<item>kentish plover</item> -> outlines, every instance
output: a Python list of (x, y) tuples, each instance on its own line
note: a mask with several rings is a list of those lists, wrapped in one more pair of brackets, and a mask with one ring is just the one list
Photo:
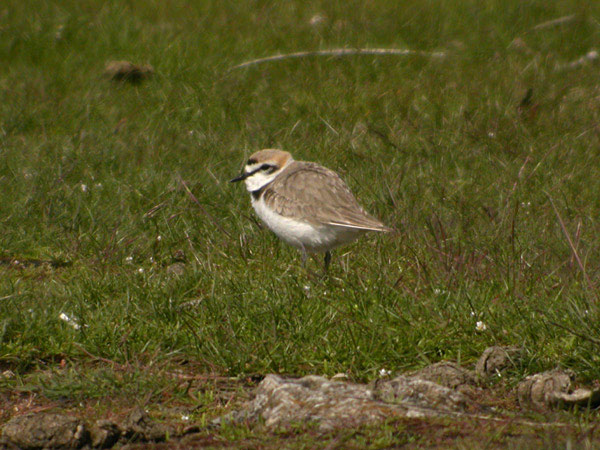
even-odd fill
[(331, 259), (330, 250), (343, 244), (353, 241), (367, 231), (388, 232), (393, 231), (364, 211), (355, 198), (346, 184), (337, 173), (318, 164), (311, 162), (295, 161), (290, 153), (275, 149), (266, 149), (257, 152), (250, 156), (241, 174), (230, 182), (244, 181), (251, 196), (252, 205), (257, 214), (262, 220), (280, 239), (301, 250), (305, 262), (307, 253), (325, 252), (325, 269), (327, 269)]

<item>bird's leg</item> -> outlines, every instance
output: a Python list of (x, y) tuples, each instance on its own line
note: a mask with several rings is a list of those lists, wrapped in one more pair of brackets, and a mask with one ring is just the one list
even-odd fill
[(302, 264), (303, 268), (306, 268), (307, 254), (306, 250), (305, 249), (303, 245), (300, 250), (301, 250), (301, 256)]
[[(302, 259), (302, 263), (303, 269), (305, 269), (308, 273), (309, 277), (315, 277), (320, 278), (319, 276), (315, 274), (312, 270), (308, 268), (306, 263), (308, 258), (308, 254), (303, 245), (300, 249), (301, 251)], [(315, 258), (314, 257), (314, 254), (311, 253), (311, 257)]]
[(330, 251), (326, 251), (325, 253), (324, 260), (324, 269), (325, 273), (328, 273), (328, 269), (331, 261), (331, 253)]

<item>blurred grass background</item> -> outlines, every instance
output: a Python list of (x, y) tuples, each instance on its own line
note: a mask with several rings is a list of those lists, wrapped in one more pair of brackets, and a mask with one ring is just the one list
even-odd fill
[[(407, 370), (446, 358), (470, 365), (488, 345), (517, 345), (527, 349), (519, 376), (558, 365), (574, 369), (583, 380), (599, 379), (600, 312), (598, 308), (600, 175), (598, 64), (568, 65), (600, 44), (600, 4), (582, 1), (347, 1), (343, 2), (203, 1), (14, 1), (0, 7), (0, 365), (22, 374), (61, 360), (86, 361), (93, 355), (124, 364), (193, 364), (201, 371), (232, 375), (253, 373), (332, 374), (344, 371), (360, 381), (376, 377), (379, 370)], [(299, 255), (258, 224), (243, 186), (228, 185), (250, 152), (276, 146), (339, 171), (368, 211), (401, 231), (400, 237), (371, 235), (335, 253), (330, 278), (315, 281), (301, 266)], [(382, 47), (444, 52), (447, 56), (355, 56), (294, 59), (228, 70), (241, 62), (278, 53), (345, 47)], [(154, 66), (154, 77), (138, 85), (112, 82), (102, 75), (106, 61), (123, 59)], [(32, 264), (32, 260), (71, 262), (67, 267)], [(582, 262), (580, 267), (560, 225), (561, 220)], [(538, 27), (544, 21), (569, 16), (563, 23)], [(61, 312), (77, 322), (79, 330), (60, 318)]]

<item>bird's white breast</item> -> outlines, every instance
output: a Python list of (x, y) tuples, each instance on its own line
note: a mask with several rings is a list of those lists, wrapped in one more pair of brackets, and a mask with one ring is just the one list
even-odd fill
[(261, 196), (257, 199), (252, 198), (252, 204), (257, 214), (261, 219), (277, 236), (290, 245), (302, 249), (312, 252), (323, 252), (354, 239), (361, 234), (361, 230), (353, 230), (331, 225), (314, 226), (309, 223), (280, 215), (274, 211), (266, 204)]

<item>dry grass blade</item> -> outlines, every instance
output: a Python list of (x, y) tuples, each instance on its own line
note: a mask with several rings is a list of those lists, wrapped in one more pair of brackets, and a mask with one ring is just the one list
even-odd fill
[(233, 70), (267, 62), (285, 60), (283, 59), (301, 58), (315, 56), (340, 56), (363, 55), (397, 55), (401, 56), (406, 55), (428, 56), (437, 58), (441, 58), (447, 55), (443, 52), (430, 52), (407, 49), (365, 48), (355, 49), (357, 48), (340, 48), (335, 49), (312, 51), (304, 51), (285, 54), (279, 54), (247, 61), (232, 67), (228, 70)]
[(151, 218), (155, 216), (157, 212), (166, 207), (168, 203), (164, 202), (161, 202), (153, 207), (144, 214), (144, 218)]
[(548, 319), (545, 312), (541, 310), (537, 309), (536, 311), (542, 316), (547, 323), (556, 327), (564, 330), (573, 335), (582, 339), (590, 342), (597, 345), (600, 345), (600, 340), (595, 338), (591, 336), (588, 336), (576, 331), (571, 328), (561, 324)]
[(102, 362), (108, 364), (117, 369), (126, 370), (130, 368), (129, 364), (125, 365), (117, 362), (110, 359), (95, 355), (90, 352), (84, 348), (81, 344), (75, 342), (72, 344), (86, 355), (96, 361)]
[(563, 24), (568, 23), (574, 20), (576, 16), (575, 14), (571, 14), (547, 21), (538, 24), (533, 27), (532, 30), (540, 30)]
[[(209, 374), (196, 374), (192, 375), (181, 372), (167, 371), (162, 370), (160, 374), (174, 378), (185, 380), (209, 380), (226, 381), (237, 380), (237, 377), (231, 377), (208, 373)], [(126, 371), (134, 370), (136, 367), (130, 364), (122, 364), (107, 358), (95, 355), (90, 352), (80, 344), (75, 342), (74, 346), (84, 353), (88, 357), (95, 361), (111, 365), (115, 370)], [(138, 368), (148, 371), (151, 366), (139, 366)]]
[(46, 259), (26, 258), (4, 257), (0, 257), (0, 265), (3, 265), (19, 267), (30, 266), (37, 267), (41, 266), (46, 265), (53, 268), (60, 268), (67, 267), (72, 265), (72, 261), (66, 261), (55, 259)]
[(180, 179), (180, 181), (185, 190), (188, 195), (192, 200), (199, 208), (204, 215), (225, 235), (231, 239), (231, 236), (220, 224), (204, 207), (194, 195), (189, 188), (183, 179)]
[(549, 194), (545, 193), (548, 197), (556, 215), (564, 235), (569, 245), (575, 259), (587, 283), (590, 290), (595, 293), (595, 289), (594, 285), (588, 275), (583, 264), (575, 246), (569, 234), (557, 208), (556, 207), (552, 198)]

